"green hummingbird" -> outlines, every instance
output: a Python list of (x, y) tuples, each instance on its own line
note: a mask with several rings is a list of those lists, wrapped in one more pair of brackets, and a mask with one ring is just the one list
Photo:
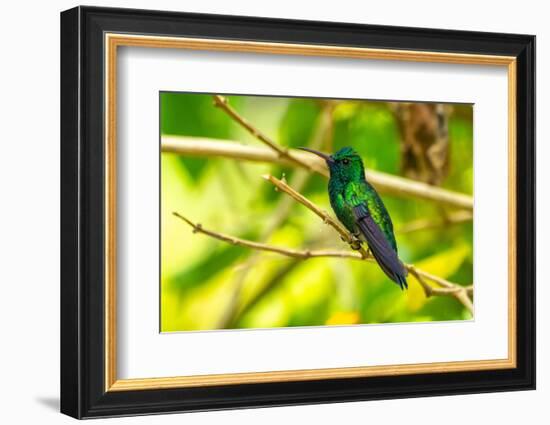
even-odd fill
[(399, 259), (397, 246), (393, 230), (392, 220), (382, 200), (372, 185), (366, 180), (363, 162), (360, 156), (350, 147), (345, 147), (330, 155), (308, 148), (299, 148), (321, 157), (326, 161), (330, 174), (328, 186), (329, 197), (332, 208), (340, 222), (356, 237), (362, 242), (366, 242), (373, 256), (386, 275), (403, 289), (408, 287), (406, 279), (407, 271), (403, 264)]

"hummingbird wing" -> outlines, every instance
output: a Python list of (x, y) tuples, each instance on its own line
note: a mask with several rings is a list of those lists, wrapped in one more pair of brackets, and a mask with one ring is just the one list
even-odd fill
[(353, 207), (353, 211), (357, 226), (365, 238), (368, 245), (375, 259), (387, 276), (399, 285), (401, 289), (408, 287), (405, 277), (407, 274), (405, 267), (399, 259), (397, 253), (390, 244), (385, 235), (374, 220), (365, 204), (361, 203)]

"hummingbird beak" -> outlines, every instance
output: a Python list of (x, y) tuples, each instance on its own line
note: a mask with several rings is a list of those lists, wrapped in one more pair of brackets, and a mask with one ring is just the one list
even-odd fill
[(314, 154), (322, 158), (329, 164), (333, 163), (334, 161), (331, 156), (322, 152), (312, 149), (304, 147), (298, 147), (297, 149), (303, 150)]

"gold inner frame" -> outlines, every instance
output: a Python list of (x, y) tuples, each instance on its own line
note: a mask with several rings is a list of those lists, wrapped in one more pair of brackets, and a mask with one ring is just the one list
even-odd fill
[[(105, 391), (121, 391), (240, 384), (278, 382), (412, 374), (505, 369), (516, 367), (516, 122), (516, 58), (512, 56), (503, 56), (346, 47), (240, 41), (134, 35), (107, 33), (105, 37), (105, 171), (105, 387)], [(116, 146), (117, 50), (119, 46), (241, 52), (386, 60), (501, 66), (507, 67), (508, 77), (508, 230), (508, 357), (504, 359), (351, 367), (279, 371), (131, 379), (117, 379), (116, 366), (117, 358), (116, 345), (116, 263)]]

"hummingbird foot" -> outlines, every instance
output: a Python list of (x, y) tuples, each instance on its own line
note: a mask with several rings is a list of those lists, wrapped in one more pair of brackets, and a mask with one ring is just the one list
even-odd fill
[(354, 250), (360, 250), (362, 245), (360, 240), (358, 239), (353, 239), (350, 244), (350, 247)]

